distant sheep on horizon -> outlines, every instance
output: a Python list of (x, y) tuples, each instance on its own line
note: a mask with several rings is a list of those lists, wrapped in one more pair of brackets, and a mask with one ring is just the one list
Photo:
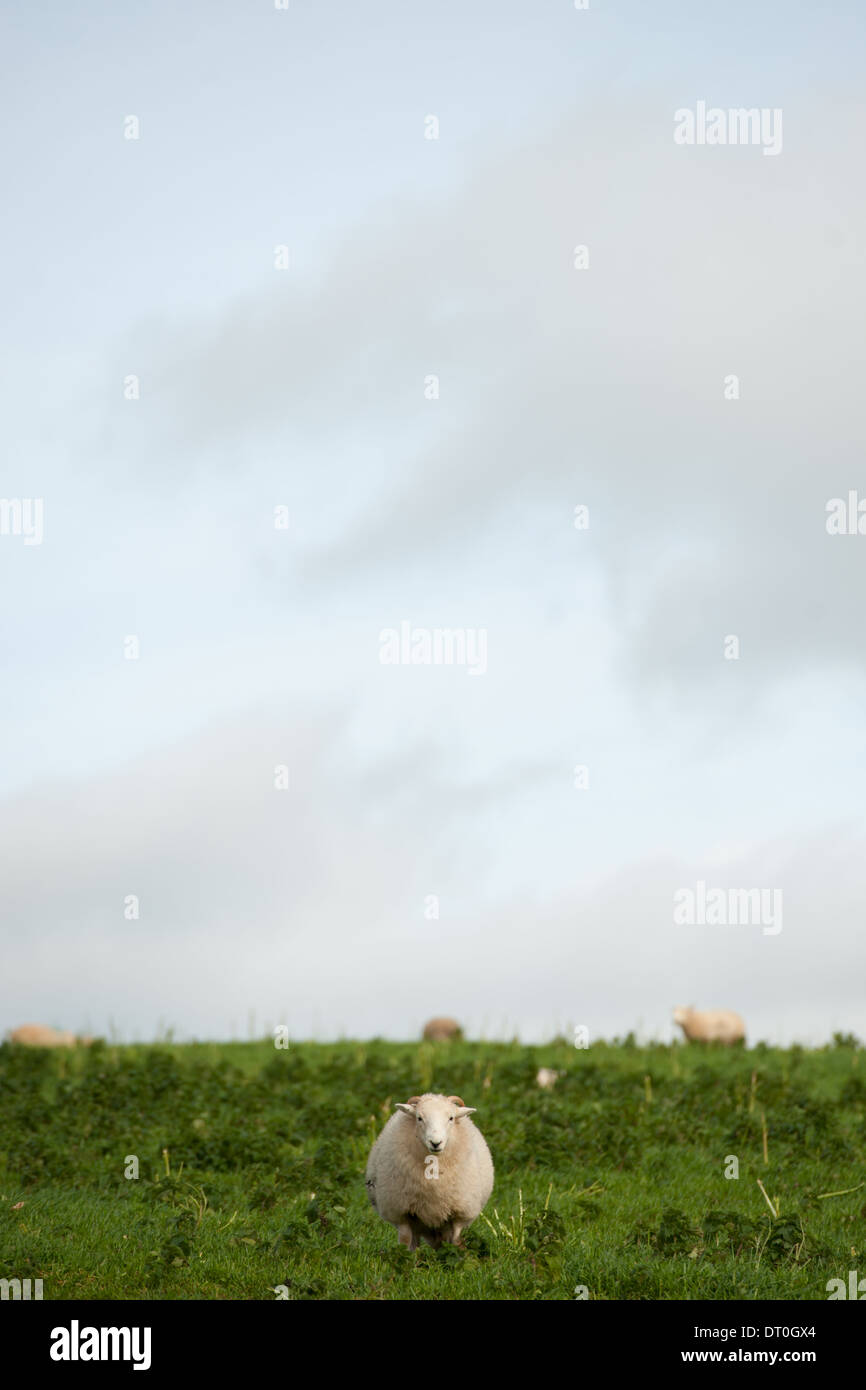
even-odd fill
[(435, 1017), (427, 1022), (423, 1030), (423, 1040), (430, 1041), (458, 1040), (463, 1038), (463, 1031), (460, 1025), (455, 1019), (448, 1017)]
[(673, 1021), (682, 1028), (686, 1039), (690, 1041), (716, 1041), (728, 1044), (733, 1044), (745, 1040), (745, 1025), (740, 1015), (733, 1011), (721, 1010), (699, 1011), (692, 1007), (680, 1006), (674, 1010)]
[(89, 1037), (78, 1037), (70, 1031), (56, 1029), (48, 1025), (36, 1024), (25, 1024), (9, 1032), (7, 1036), (10, 1042), (19, 1045), (37, 1047), (74, 1047), (79, 1044), (88, 1046), (93, 1040)]

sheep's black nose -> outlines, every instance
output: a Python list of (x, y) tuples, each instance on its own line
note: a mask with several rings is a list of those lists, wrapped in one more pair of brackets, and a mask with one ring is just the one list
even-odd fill
[(431, 1148), (435, 1150), (439, 1150), (442, 1141), (431, 1141)]

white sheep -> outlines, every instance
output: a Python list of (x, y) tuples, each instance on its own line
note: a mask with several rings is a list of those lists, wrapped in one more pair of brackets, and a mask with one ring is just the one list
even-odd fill
[(422, 1238), (435, 1249), (443, 1242), (458, 1246), (461, 1234), (481, 1212), (492, 1192), (495, 1171), (487, 1142), (469, 1117), (477, 1111), (455, 1096), (427, 1093), (396, 1104), (396, 1113), (391, 1116), (371, 1149), (366, 1171), (366, 1188), (372, 1206), (383, 1219), (397, 1228), (399, 1241), (414, 1251)]
[(435, 1017), (427, 1022), (423, 1030), (423, 1039), (429, 1041), (447, 1041), (462, 1038), (462, 1030), (460, 1025), (455, 1019), (448, 1017)]
[(36, 1024), (25, 1024), (11, 1031), (8, 1035), (10, 1042), (28, 1046), (41, 1047), (74, 1047), (76, 1043), (76, 1036), (71, 1032), (58, 1030), (46, 1025)]
[(698, 1011), (691, 1006), (676, 1008), (673, 1015), (673, 1021), (682, 1028), (686, 1038), (692, 1041), (717, 1041), (730, 1044), (743, 1040), (745, 1036), (745, 1025), (739, 1014), (728, 1010)]
[(557, 1081), (564, 1073), (554, 1069), (543, 1067), (538, 1070), (536, 1078), (538, 1086), (543, 1089), (553, 1089)]

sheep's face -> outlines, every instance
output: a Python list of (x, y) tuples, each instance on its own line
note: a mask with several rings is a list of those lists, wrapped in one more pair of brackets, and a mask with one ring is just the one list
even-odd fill
[(475, 1112), (473, 1108), (465, 1107), (459, 1097), (427, 1094), (420, 1097), (411, 1097), (406, 1104), (398, 1103), (396, 1108), (409, 1117), (413, 1123), (420, 1142), (429, 1153), (441, 1155), (445, 1150), (457, 1124), (465, 1117)]
[(673, 1015), (673, 1020), (675, 1024), (683, 1026), (687, 1023), (691, 1012), (691, 1008), (681, 1006), (675, 1009)]

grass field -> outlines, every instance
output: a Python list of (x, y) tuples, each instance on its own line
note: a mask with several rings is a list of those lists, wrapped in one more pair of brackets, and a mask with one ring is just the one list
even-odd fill
[[(866, 1060), (849, 1039), (820, 1050), (635, 1046), (628, 1040), (577, 1050), (564, 1040), (540, 1048), (498, 1043), (400, 1044), (381, 1041), (291, 1044), (96, 1045), (70, 1053), (0, 1047), (0, 1278), (42, 1278), (44, 1299), (574, 1299), (581, 1285), (591, 1299), (827, 1299), (826, 1281), (866, 1269)], [(406, 1251), (368, 1205), (363, 1180), (366, 1156), (394, 1101), (428, 1089), (460, 1094), (471, 1106), (493, 1153), (497, 1176), (491, 1204), (467, 1235), (465, 1249)], [(566, 1070), (554, 1093), (540, 1091), (533, 1080), (540, 1064)], [(731, 1155), (739, 1161), (739, 1178), (725, 1178)]]

